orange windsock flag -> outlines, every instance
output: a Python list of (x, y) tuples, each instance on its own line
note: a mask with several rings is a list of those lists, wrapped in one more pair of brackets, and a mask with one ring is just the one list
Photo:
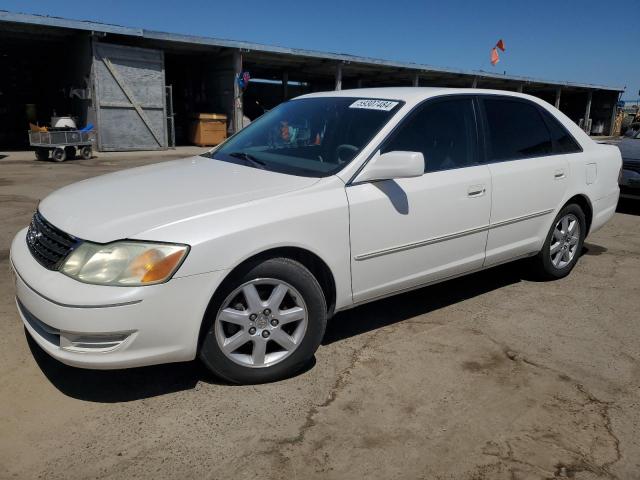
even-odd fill
[(492, 65), (495, 66), (499, 61), (499, 57), (498, 52), (496, 47), (494, 47), (491, 51), (491, 55), (490, 60)]
[(504, 41), (501, 39), (497, 42), (496, 47), (499, 49), (504, 52), (505, 50)]

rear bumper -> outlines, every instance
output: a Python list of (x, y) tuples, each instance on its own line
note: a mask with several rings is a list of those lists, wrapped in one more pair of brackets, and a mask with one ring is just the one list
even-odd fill
[(200, 326), (209, 301), (226, 272), (220, 271), (174, 279), (164, 284), (141, 287), (111, 287), (82, 284), (58, 272), (47, 270), (34, 260), (27, 248), (24, 229), (16, 235), (11, 248), (11, 263), (16, 275), (16, 301), (19, 313), (27, 330), (41, 348), (53, 357), (68, 365), (87, 368), (104, 369), (124, 368), (171, 362), (192, 360), (196, 354)]
[(612, 218), (615, 213), (620, 195), (620, 191), (617, 187), (613, 193), (594, 202), (593, 207), (593, 217), (589, 233), (593, 233), (599, 229)]

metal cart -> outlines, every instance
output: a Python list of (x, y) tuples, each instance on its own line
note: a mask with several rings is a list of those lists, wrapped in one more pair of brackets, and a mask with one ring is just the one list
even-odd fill
[(35, 148), (35, 155), (38, 160), (47, 160), (51, 150), (51, 158), (56, 161), (62, 162), (69, 158), (74, 158), (78, 150), (81, 158), (86, 159), (90, 159), (92, 155), (92, 148), (95, 141), (95, 131), (67, 130), (54, 130), (45, 132), (28, 132), (30, 145)]

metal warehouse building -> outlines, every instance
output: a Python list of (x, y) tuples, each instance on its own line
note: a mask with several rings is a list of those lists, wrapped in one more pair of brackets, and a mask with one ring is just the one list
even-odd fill
[[(491, 88), (524, 92), (541, 98), (555, 105), (591, 134), (610, 134), (621, 89), (596, 85), (547, 81), (523, 77), (455, 70), (351, 56), (168, 33), (97, 23), (0, 11), (0, 148), (26, 147), (28, 122), (46, 124), (53, 114), (77, 116), (82, 125), (94, 123), (98, 134), (98, 150), (155, 150), (188, 143), (188, 128), (194, 113), (214, 112), (227, 114), (229, 134), (241, 127), (244, 116), (253, 119), (284, 100), (308, 92), (363, 87), (411, 85)], [(236, 78), (245, 71), (250, 72), (252, 80), (245, 92), (240, 89)]]

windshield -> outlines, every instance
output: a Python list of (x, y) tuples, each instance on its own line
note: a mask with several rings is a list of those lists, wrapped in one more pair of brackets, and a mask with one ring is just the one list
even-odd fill
[(331, 175), (339, 171), (358, 154), (401, 106), (401, 101), (337, 97), (318, 97), (288, 101), (281, 104), (246, 127), (216, 150), (202, 154), (207, 157), (273, 171), (301, 176), (322, 177)]

